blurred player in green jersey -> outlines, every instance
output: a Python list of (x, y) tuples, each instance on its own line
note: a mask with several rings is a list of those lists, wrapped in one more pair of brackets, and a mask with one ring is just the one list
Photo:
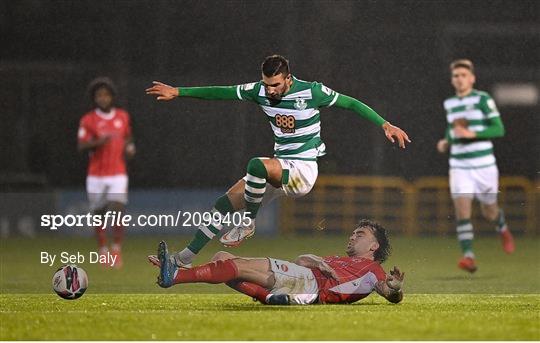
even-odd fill
[(494, 223), (496, 228), (500, 235), (504, 251), (511, 254), (514, 250), (513, 238), (505, 221), (503, 210), (498, 206), (497, 201), (499, 174), (493, 150), (492, 139), (504, 136), (504, 127), (494, 101), (488, 93), (474, 89), (475, 77), (473, 64), (470, 60), (461, 59), (451, 63), (450, 67), (452, 84), (455, 89), (456, 95), (445, 100), (444, 105), (447, 115), (447, 124), (446, 137), (438, 142), (437, 147), (439, 152), (444, 153), (450, 150), (449, 163), (449, 180), (451, 193), (454, 204), (457, 222), (457, 235), (463, 254), (458, 264), (459, 268), (471, 272), (475, 272), (477, 268), (472, 247), (472, 243), (474, 235), (471, 220), (472, 199), (476, 198), (480, 203), (482, 214), (486, 219)]

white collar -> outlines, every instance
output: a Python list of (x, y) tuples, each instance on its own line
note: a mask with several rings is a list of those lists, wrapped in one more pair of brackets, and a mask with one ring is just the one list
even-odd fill
[(109, 112), (105, 112), (98, 108), (95, 109), (95, 113), (100, 117), (103, 119), (108, 120), (112, 119), (115, 116), (116, 112), (114, 106)]

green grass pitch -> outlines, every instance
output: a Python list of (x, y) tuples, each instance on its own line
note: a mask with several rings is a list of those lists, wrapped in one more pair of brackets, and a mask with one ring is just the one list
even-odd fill
[[(475, 242), (479, 271), (469, 276), (455, 267), (459, 252), (455, 238), (419, 238), (397, 237), (393, 239), (394, 254), (384, 265), (385, 270), (396, 264), (406, 272), (405, 296), (402, 304), (394, 305), (374, 294), (354, 305), (328, 305), (279, 307), (256, 304), (248, 297), (230, 292), (225, 285), (182, 285), (164, 291), (155, 284), (157, 270), (148, 264), (145, 256), (155, 250), (159, 237), (128, 238), (125, 247), (125, 267), (121, 270), (107, 270), (92, 264), (81, 265), (89, 275), (90, 285), (86, 294), (78, 300), (65, 301), (51, 292), (51, 278), (55, 268), (38, 263), (40, 250), (55, 253), (63, 251), (86, 253), (94, 248), (93, 240), (84, 238), (62, 239), (50, 237), (36, 239), (9, 238), (1, 240), (0, 261), (0, 339), (5, 340), (53, 340), (135, 339), (150, 340), (364, 340), (540, 340), (540, 239), (534, 237), (518, 238), (516, 254), (508, 256), (503, 253), (495, 237), (480, 238)], [(269, 256), (286, 259), (310, 252), (325, 255), (343, 253), (347, 236), (320, 236), (311, 237), (286, 237), (272, 238), (257, 236), (231, 252), (244, 256)], [(213, 241), (196, 261), (201, 264), (222, 247)], [(172, 248), (179, 248), (187, 241), (187, 237), (169, 236), (167, 240)]]

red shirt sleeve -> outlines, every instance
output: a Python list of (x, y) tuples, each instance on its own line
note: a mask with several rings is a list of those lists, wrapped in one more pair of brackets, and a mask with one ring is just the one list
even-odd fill
[(91, 124), (91, 119), (89, 115), (84, 115), (81, 119), (79, 125), (78, 132), (77, 137), (78, 135), (78, 142), (86, 142), (92, 139), (96, 136), (94, 129)]
[(382, 281), (386, 280), (386, 274), (384, 270), (380, 264), (379, 263), (375, 263), (373, 266), (371, 271), (374, 273), (377, 278), (378, 281)]

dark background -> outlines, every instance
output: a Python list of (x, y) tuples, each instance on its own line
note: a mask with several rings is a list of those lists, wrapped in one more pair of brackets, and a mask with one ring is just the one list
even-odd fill
[[(107, 75), (115, 80), (120, 91), (119, 103), (130, 112), (138, 151), (136, 158), (130, 165), (130, 185), (136, 187), (223, 187), (242, 177), (247, 160), (255, 156), (271, 156), (273, 146), (272, 133), (261, 110), (253, 104), (236, 101), (218, 102), (184, 99), (160, 104), (143, 92), (153, 79), (176, 85), (230, 85), (260, 80), (259, 66), (265, 56), (277, 52), (289, 58), (293, 74), (302, 79), (319, 81), (340, 92), (356, 97), (370, 105), (388, 120), (406, 130), (414, 142), (403, 152), (385, 140), (381, 129), (349, 112), (335, 108), (322, 110), (322, 134), (329, 155), (320, 160), (320, 173), (399, 176), (410, 180), (427, 175), (446, 175), (447, 157), (436, 153), (435, 144), (442, 137), (446, 125), (442, 101), (452, 93), (447, 65), (454, 58), (471, 58), (477, 67), (477, 88), (490, 91), (496, 82), (540, 82), (540, 1), (155, 1), (0, 1), (0, 182), (43, 182), (53, 187), (84, 186), (86, 157), (76, 152), (76, 135), (79, 118), (91, 107), (86, 91), (87, 83), (96, 76)], [(499, 106), (508, 134), (496, 143), (496, 154), (502, 175), (520, 175), (535, 178), (539, 169), (539, 103), (534, 106)]]

